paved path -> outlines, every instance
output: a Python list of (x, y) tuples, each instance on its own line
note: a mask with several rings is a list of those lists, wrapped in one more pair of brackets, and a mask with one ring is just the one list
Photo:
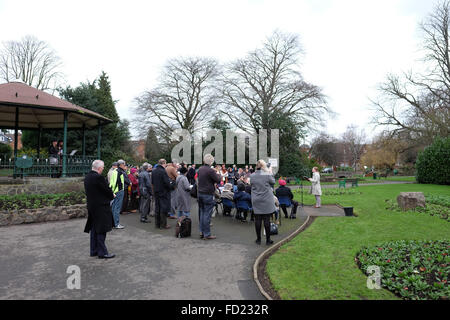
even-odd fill
[[(109, 260), (101, 260), (89, 256), (89, 234), (83, 233), (85, 218), (60, 222), (13, 226), (0, 228), (0, 299), (190, 299), (264, 299), (253, 280), (252, 267), (257, 256), (268, 247), (264, 245), (259, 246), (254, 243), (255, 236), (253, 223), (243, 223), (228, 217), (216, 216), (213, 220), (213, 234), (217, 235), (219, 239), (207, 241), (198, 239), (198, 215), (193, 213), (193, 237), (186, 239), (175, 239), (174, 231), (175, 220), (169, 220), (173, 228), (168, 230), (156, 230), (153, 224), (140, 224), (138, 213), (121, 216), (121, 223), (127, 227), (122, 230), (114, 230), (108, 234), (106, 243), (110, 252), (117, 254), (116, 258)], [(272, 237), (276, 242), (299, 227), (306, 219), (305, 213), (300, 209), (296, 220), (282, 220), (280, 235)], [(69, 265), (78, 265), (81, 270), (81, 290), (67, 290), (66, 281), (69, 276), (66, 272)], [(197, 212), (195, 200), (192, 212)]]
[[(387, 182), (373, 183), (359, 183), (358, 186), (363, 186), (361, 187), (368, 186), (386, 185), (399, 184), (413, 184), (416, 182), (404, 181), (385, 181)], [(337, 188), (340, 186), (337, 184), (321, 184), (321, 188)], [(291, 185), (293, 186), (288, 186), (292, 189), (299, 189), (301, 185)], [(303, 188), (309, 190), (311, 187), (311, 185), (303, 185)], [(351, 188), (351, 183), (347, 183), (345, 188)]]

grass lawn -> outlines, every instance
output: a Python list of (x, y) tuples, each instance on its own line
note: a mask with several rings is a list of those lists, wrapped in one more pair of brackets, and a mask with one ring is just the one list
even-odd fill
[[(412, 182), (416, 182), (415, 177), (413, 176), (390, 176), (386, 178), (381, 178), (374, 179), (371, 177), (366, 177), (362, 178), (358, 177), (359, 181), (358, 182), (359, 184), (376, 183), (382, 183), (388, 181), (393, 181)], [(321, 185), (338, 185), (338, 183), (336, 182), (321, 182)], [(305, 186), (309, 186), (312, 184), (308, 181), (303, 181), (303, 185)], [(293, 180), (288, 186), (298, 185)], [(276, 181), (275, 188), (279, 187), (278, 181)]]
[(0, 176), (12, 176), (13, 174), (13, 169), (0, 169)]
[[(401, 185), (377, 185), (358, 188), (359, 194), (328, 196), (322, 196), (322, 204), (338, 203), (344, 206), (353, 206), (358, 217), (320, 217), (306, 230), (290, 242), (281, 247), (267, 262), (267, 272), (274, 287), (283, 299), (401, 299), (386, 289), (372, 290), (367, 288), (367, 278), (358, 267), (355, 262), (355, 257), (361, 247), (394, 240), (441, 240), (450, 239), (450, 223), (438, 217), (414, 212), (403, 213), (386, 210), (385, 199), (395, 199), (400, 192), (423, 192), (427, 194), (441, 194), (450, 195), (450, 186), (410, 184)], [(310, 194), (304, 194), (305, 204), (314, 204), (314, 199)], [(295, 197), (298, 201), (300, 196), (297, 192)]]

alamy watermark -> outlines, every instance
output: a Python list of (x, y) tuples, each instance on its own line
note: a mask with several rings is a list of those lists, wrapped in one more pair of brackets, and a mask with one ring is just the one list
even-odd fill
[(367, 273), (369, 276), (367, 280), (367, 288), (373, 290), (373, 289), (377, 289), (377, 290), (381, 289), (381, 270), (379, 266), (371, 265), (373, 266), (368, 266), (367, 271)]
[[(193, 130), (194, 134), (185, 129), (177, 129), (172, 134), (172, 139), (176, 141), (180, 141), (172, 150), (171, 155), (172, 159), (178, 159), (182, 162), (189, 164), (194, 163), (203, 163), (203, 155), (208, 154), (214, 154), (216, 164), (256, 164), (259, 159), (264, 159), (267, 163), (269, 158), (274, 159), (278, 162), (279, 156), (279, 129), (270, 129), (270, 157), (268, 154), (268, 130), (264, 129), (260, 129), (258, 134), (254, 134), (243, 132), (238, 132), (231, 130), (226, 130), (226, 134), (225, 139), (220, 130), (210, 129), (206, 130), (205, 138), (199, 133), (203, 130)], [(271, 168), (274, 175), (278, 170), (278, 166)], [(224, 161), (224, 140), (226, 148), (226, 161)], [(246, 148), (248, 151), (248, 162), (246, 162)], [(203, 148), (203, 141), (210, 143)], [(235, 162), (235, 146), (237, 155), (237, 162)], [(192, 146), (194, 155), (192, 159)]]
[(67, 269), (66, 273), (71, 274), (67, 279), (66, 284), (68, 289), (72, 290), (75, 289), (81, 289), (81, 271), (78, 265), (69, 265)]

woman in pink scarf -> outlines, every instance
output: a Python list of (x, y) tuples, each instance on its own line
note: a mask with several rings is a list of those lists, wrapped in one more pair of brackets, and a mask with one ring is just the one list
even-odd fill
[(130, 180), (131, 184), (131, 188), (129, 193), (130, 203), (130, 212), (134, 213), (137, 212), (138, 205), (139, 205), (138, 201), (139, 191), (139, 187), (138, 178), (137, 180), (138, 173), (136, 168), (131, 168), (130, 173), (128, 176)]

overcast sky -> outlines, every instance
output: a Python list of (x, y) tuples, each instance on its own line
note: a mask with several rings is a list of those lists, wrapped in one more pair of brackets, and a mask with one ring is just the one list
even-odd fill
[(421, 35), (417, 25), (432, 11), (435, 2), (427, 0), (287, 0), (265, 1), (261, 0), (233, 1), (193, 1), (100, 1), (96, 0), (58, 1), (42, 0), (36, 1), (0, 0), (0, 41), (19, 40), (24, 36), (30, 34), (49, 43), (62, 59), (67, 85), (76, 86), (81, 82), (95, 80), (103, 70), (110, 76), (113, 98), (118, 101), (117, 108), (121, 118), (132, 119), (133, 98), (155, 85), (162, 67), (167, 58), (190, 55), (213, 57), (224, 63), (240, 57), (261, 45), (262, 41), (276, 29), (299, 34), (305, 53), (301, 63), (305, 80), (322, 87), (324, 92), (329, 98), (329, 106), (338, 114), (336, 118), (327, 120), (328, 125), (323, 129), (334, 135), (339, 135), (345, 131), (347, 125), (354, 124), (365, 128), (369, 137), (373, 135), (373, 126), (369, 125), (371, 115), (369, 97), (376, 98), (375, 86), (384, 80), (387, 73), (413, 69), (420, 64), (418, 60)]

